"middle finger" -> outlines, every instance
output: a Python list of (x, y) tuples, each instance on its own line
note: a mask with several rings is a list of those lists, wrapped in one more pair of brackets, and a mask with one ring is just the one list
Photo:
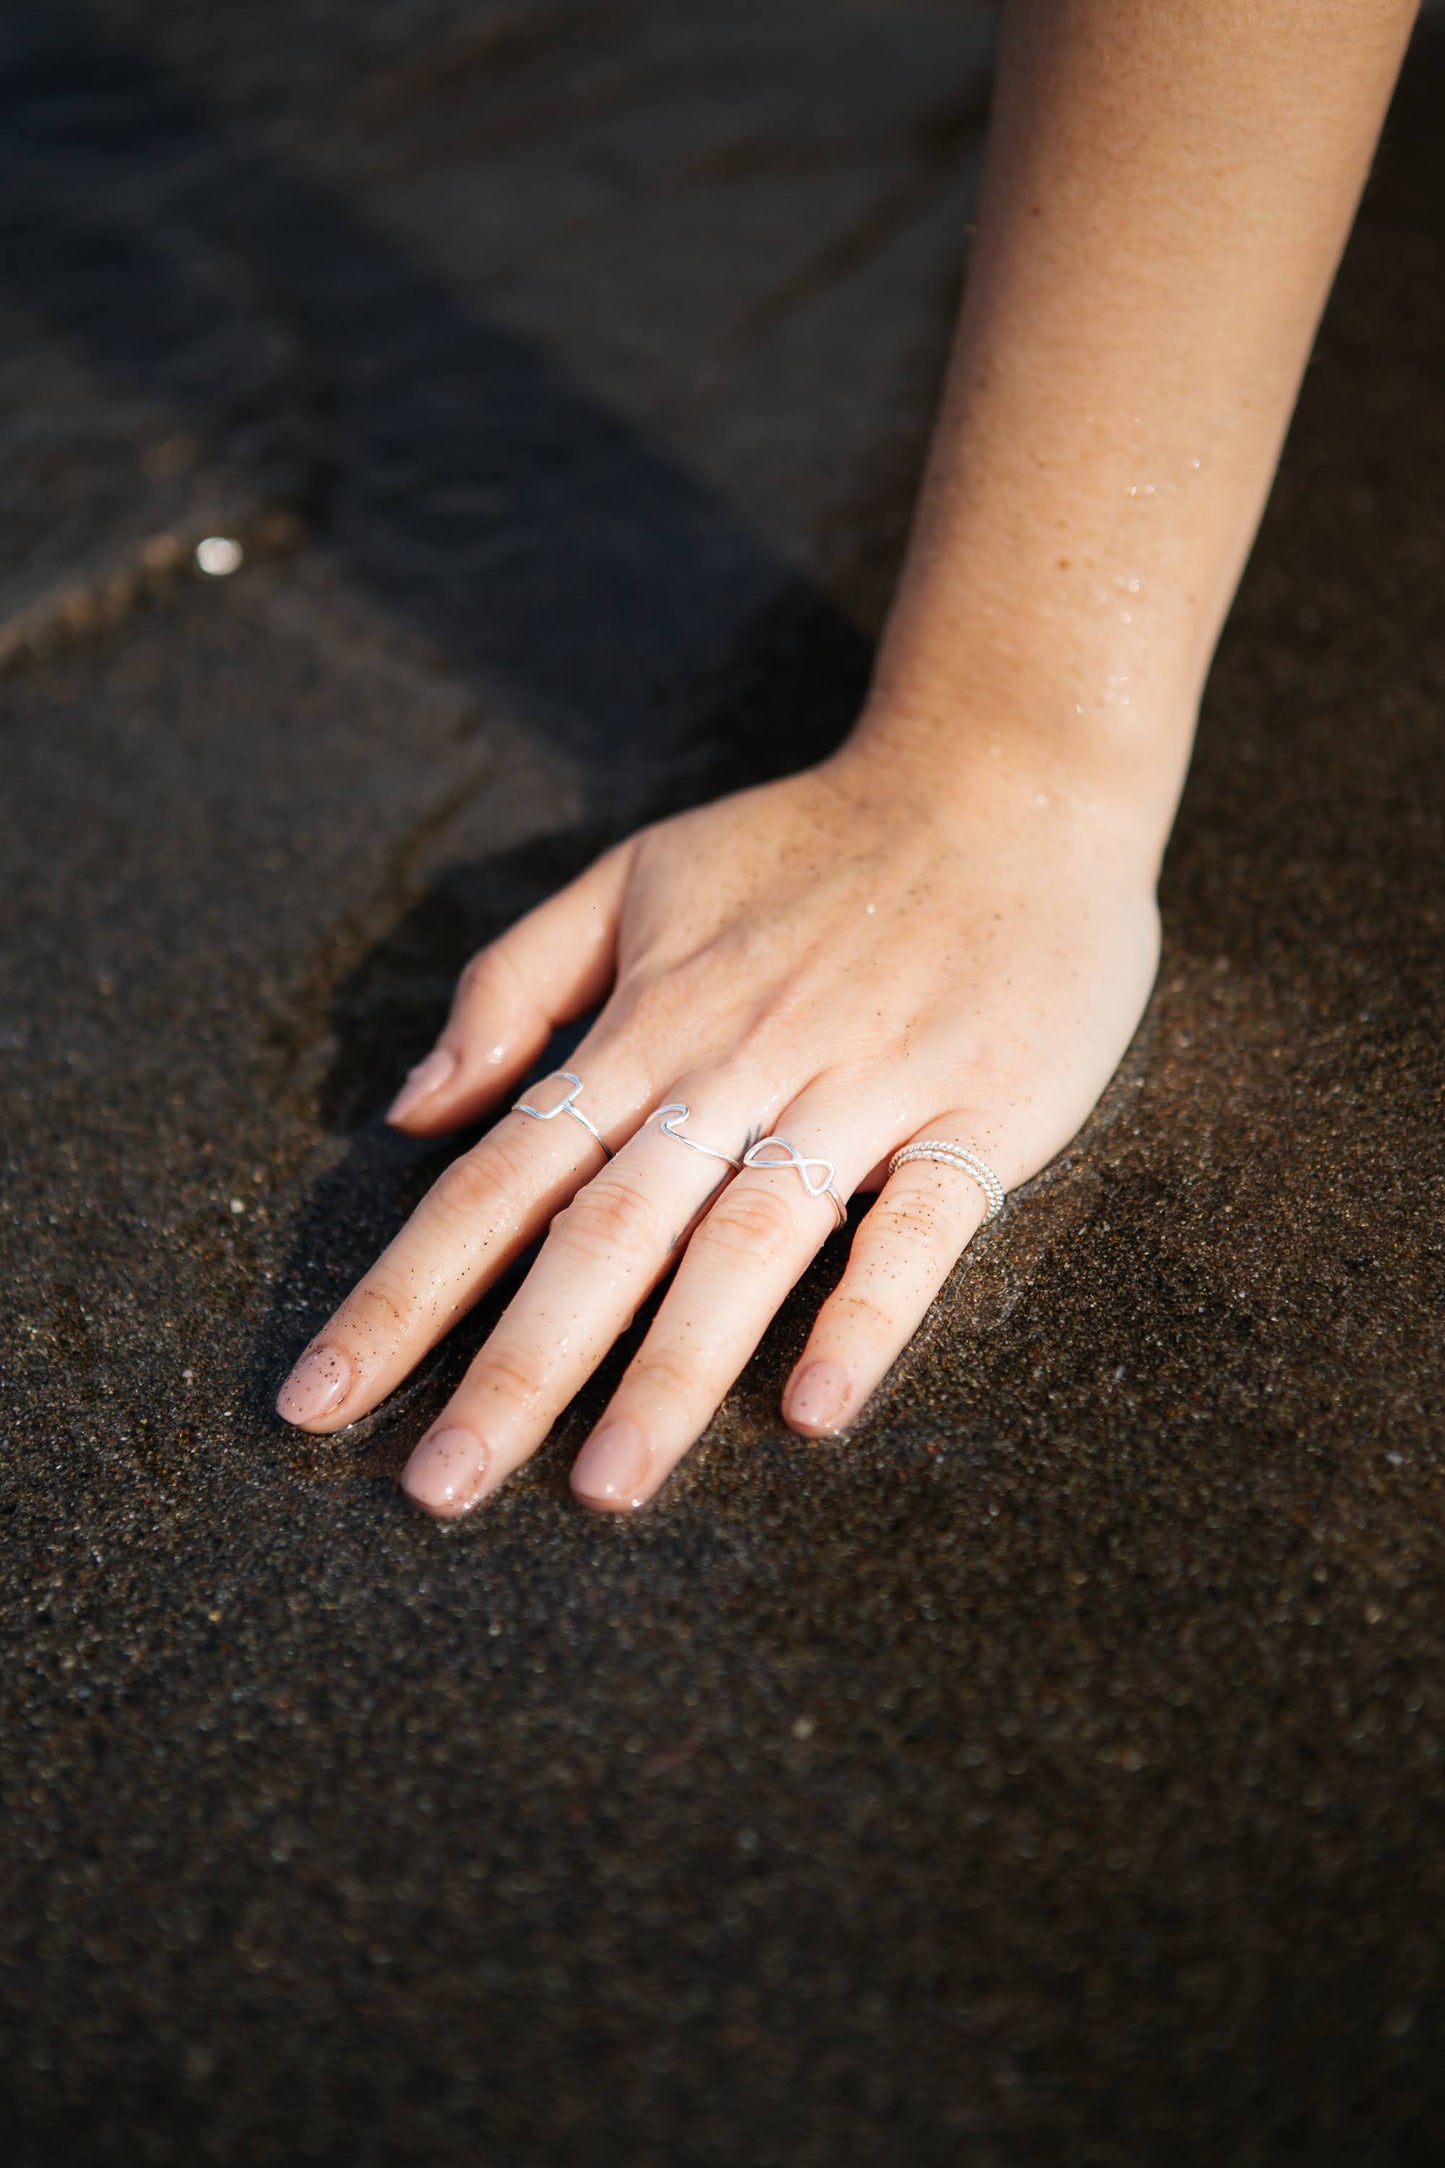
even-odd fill
[[(645, 1341), (573, 1470), (573, 1490), (587, 1505), (622, 1511), (647, 1502), (704, 1428), (753, 1353), (784, 1298), (838, 1223), (829, 1196), (822, 1191), (822, 1170), (831, 1168), (835, 1191), (843, 1200), (879, 1160), (890, 1139), (890, 1114), (874, 1111), (859, 1119), (856, 1099), (835, 1077), (818, 1081), (785, 1111), (776, 1125), (797, 1156), (769, 1153), (774, 1165), (747, 1167), (702, 1220)], [(811, 1172), (805, 1181), (798, 1160)]]

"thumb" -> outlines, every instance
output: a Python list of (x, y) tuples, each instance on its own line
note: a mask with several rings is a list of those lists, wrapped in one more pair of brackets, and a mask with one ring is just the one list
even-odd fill
[(602, 1002), (614, 978), (618, 923), (633, 859), (632, 841), (608, 851), (574, 881), (543, 902), (470, 960), (458, 981), (449, 1019), (435, 1047), (411, 1072), (389, 1110), (387, 1121), (416, 1135), (440, 1135), (471, 1120), (523, 1076), (545, 1046), (554, 1029)]

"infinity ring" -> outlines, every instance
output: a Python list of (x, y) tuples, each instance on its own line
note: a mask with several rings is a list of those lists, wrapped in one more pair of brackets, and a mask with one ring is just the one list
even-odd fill
[(995, 1172), (981, 1156), (969, 1148), (944, 1140), (924, 1139), (910, 1144), (896, 1152), (890, 1160), (888, 1171), (890, 1177), (905, 1163), (918, 1160), (929, 1160), (951, 1166), (971, 1178), (984, 1193), (988, 1206), (983, 1224), (987, 1226), (1002, 1211), (1006, 1197), (1004, 1186)]
[(557, 1071), (540, 1081), (549, 1081), (555, 1076), (566, 1081), (571, 1088), (557, 1104), (547, 1109), (541, 1109), (520, 1098), (511, 1109), (543, 1122), (565, 1113), (585, 1129), (609, 1161), (614, 1157), (595, 1125), (575, 1102), (584, 1087), (582, 1078), (573, 1071)]
[(705, 1156), (722, 1162), (734, 1169), (741, 1169), (743, 1161), (723, 1151), (681, 1134), (679, 1125), (688, 1119), (690, 1110), (686, 1103), (673, 1102), (656, 1110), (662, 1134)]
[[(760, 1138), (744, 1155), (742, 1165), (746, 1167), (769, 1168), (794, 1167), (798, 1173), (810, 1197), (827, 1196), (834, 1209), (838, 1228), (846, 1224), (846, 1209), (835, 1187), (836, 1165), (827, 1159), (805, 1157), (791, 1142), (776, 1134)], [(821, 1178), (814, 1178), (809, 1169), (821, 1170)], [(763, 1157), (771, 1151), (775, 1156)]]

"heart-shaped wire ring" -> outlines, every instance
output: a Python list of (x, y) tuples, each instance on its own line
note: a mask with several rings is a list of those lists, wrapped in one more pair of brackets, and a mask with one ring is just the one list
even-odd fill
[(583, 1088), (583, 1080), (577, 1073), (569, 1071), (557, 1071), (540, 1080), (545, 1083), (555, 1077), (566, 1080), (571, 1088), (555, 1106), (542, 1110), (522, 1098), (513, 1104), (512, 1110), (542, 1121), (551, 1120), (564, 1113), (584, 1127), (609, 1161), (614, 1157), (598, 1130), (589, 1118), (575, 1103)]
[[(846, 1224), (846, 1209), (835, 1187), (836, 1165), (828, 1159), (805, 1157), (787, 1138), (774, 1134), (759, 1139), (744, 1155), (743, 1166), (764, 1169), (791, 1167), (797, 1171), (810, 1197), (827, 1196), (833, 1206), (838, 1228)], [(775, 1146), (785, 1156), (768, 1158), (759, 1156)], [(821, 1180), (813, 1179), (808, 1169), (822, 1169)]]

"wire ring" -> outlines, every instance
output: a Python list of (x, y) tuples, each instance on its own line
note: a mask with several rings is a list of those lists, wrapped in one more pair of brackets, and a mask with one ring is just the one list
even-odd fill
[(658, 1118), (662, 1134), (705, 1156), (722, 1162), (735, 1170), (741, 1170), (744, 1161), (693, 1138), (682, 1135), (678, 1125), (689, 1118), (690, 1110), (685, 1102), (672, 1102), (655, 1110)]
[[(795, 1167), (810, 1197), (827, 1196), (834, 1209), (837, 1227), (845, 1226), (847, 1218), (846, 1209), (835, 1187), (836, 1165), (828, 1159), (805, 1156), (788, 1140), (777, 1134), (762, 1137), (744, 1153), (742, 1165), (749, 1168)], [(758, 1156), (774, 1146), (787, 1156), (767, 1159)], [(815, 1181), (807, 1171), (811, 1168), (824, 1170), (822, 1181)]]
[(555, 1106), (542, 1110), (521, 1099), (513, 1103), (512, 1110), (541, 1121), (549, 1121), (561, 1114), (566, 1114), (583, 1127), (602, 1151), (608, 1162), (615, 1156), (592, 1121), (575, 1103), (583, 1088), (583, 1079), (575, 1072), (564, 1070), (551, 1072), (539, 1081), (546, 1082), (556, 1077), (566, 1080), (571, 1088)]
[(928, 1160), (951, 1166), (972, 1179), (984, 1193), (988, 1206), (983, 1225), (988, 1225), (1003, 1209), (1006, 1199), (1004, 1186), (988, 1162), (969, 1148), (947, 1140), (921, 1139), (900, 1149), (889, 1159), (888, 1174), (890, 1179), (903, 1164), (919, 1160)]

